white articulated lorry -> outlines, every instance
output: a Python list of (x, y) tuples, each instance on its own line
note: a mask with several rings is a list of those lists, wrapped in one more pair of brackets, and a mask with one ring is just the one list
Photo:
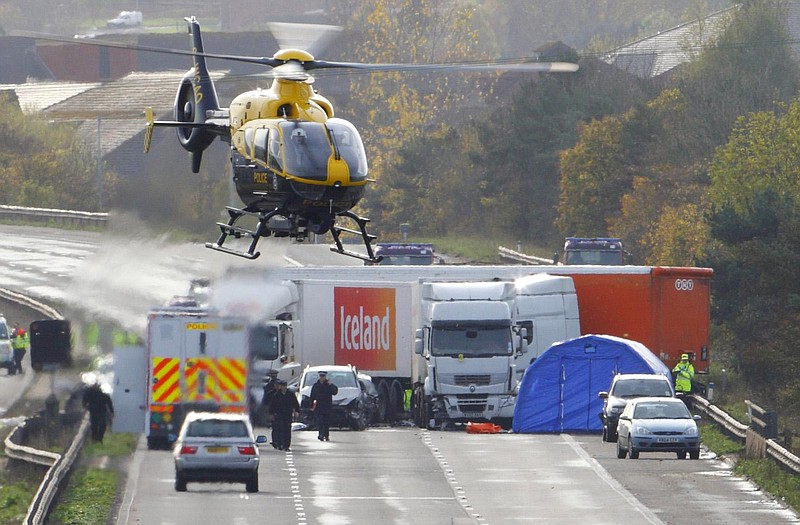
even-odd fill
[[(514, 406), (503, 403), (503, 416), (496, 412), (498, 403), (485, 403), (485, 414), (478, 415), (478, 410), (437, 412), (437, 417), (431, 418), (421, 404), (425, 397), (424, 387), (431, 364), (430, 354), (415, 354), (417, 329), (431, 328), (429, 307), (440, 282), (465, 290), (475, 288), (495, 291), (482, 299), (492, 308), (501, 305), (505, 333), (509, 336), (521, 326), (526, 329), (526, 345), (520, 349), (512, 341), (512, 352), (507, 356), (508, 345), (503, 346), (503, 357), (482, 355), (460, 360), (458, 379), (462, 384), (472, 376), (484, 375), (487, 367), (493, 369), (503, 362), (503, 382), (492, 387), (473, 385), (483, 395), (500, 395), (500, 390), (513, 396), (519, 379), (530, 362), (553, 343), (579, 335), (575, 291), (569, 278), (546, 275), (528, 276), (513, 283), (513, 278), (502, 282), (482, 282), (480, 274), (455, 276), (451, 279), (435, 276), (431, 279), (421, 279), (413, 268), (392, 267), (391, 279), (369, 272), (373, 267), (341, 268), (328, 268), (289, 268), (271, 271), (268, 276), (245, 276), (239, 271), (229, 279), (248, 282), (248, 293), (261, 297), (282, 298), (271, 302), (271, 317), (279, 319), (283, 327), (290, 327), (293, 344), (286, 352), (290, 361), (299, 365), (352, 364), (360, 371), (371, 376), (380, 397), (379, 419), (391, 421), (412, 412), (418, 424), (442, 423), (447, 413), (457, 420), (510, 418)], [(485, 315), (483, 303), (459, 301), (457, 307), (455, 299), (448, 308), (439, 308), (437, 315), (450, 314), (449, 322), (474, 321)], [(450, 392), (439, 381), (435, 396), (428, 390), (427, 399), (440, 401), (442, 395), (467, 395), (473, 382), (453, 386)], [(434, 363), (447, 364), (451, 358), (434, 356), (432, 369), (443, 371)], [(215, 288), (227, 289), (229, 285), (224, 278), (215, 283)], [(469, 355), (470, 348), (465, 352), (455, 352), (455, 363), (459, 354)], [(408, 406), (409, 397), (414, 397), (413, 407)]]
[(515, 404), (517, 380), (516, 361), (527, 349), (526, 340), (527, 330), (514, 324), (515, 287), (512, 282), (488, 282), (422, 283), (419, 322), (416, 332), (415, 353), (425, 360), (414, 383), (414, 421), (420, 427), (438, 428), (450, 422), (494, 421), (510, 429)]

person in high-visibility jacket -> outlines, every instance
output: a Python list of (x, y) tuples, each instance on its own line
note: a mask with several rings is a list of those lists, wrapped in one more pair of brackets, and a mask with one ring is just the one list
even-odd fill
[(136, 346), (140, 344), (140, 340), (138, 336), (132, 331), (125, 331), (117, 329), (113, 332), (112, 336), (113, 342), (114, 347), (131, 346)]
[(675, 389), (677, 393), (691, 394), (692, 388), (692, 379), (694, 378), (695, 372), (693, 365), (690, 363), (688, 354), (685, 353), (681, 355), (681, 359), (673, 369), (673, 373), (675, 374)]
[(18, 323), (15, 323), (15, 328), (13, 334), (12, 346), (13, 350), (14, 368), (14, 373), (23, 373), (22, 362), (30, 343), (30, 336), (27, 331), (20, 327)]

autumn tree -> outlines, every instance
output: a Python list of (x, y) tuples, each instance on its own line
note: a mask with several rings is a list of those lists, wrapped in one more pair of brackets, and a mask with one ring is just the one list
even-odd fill
[(719, 148), (710, 167), (711, 186), (708, 193), (711, 207), (709, 222), (714, 241), (707, 262), (715, 268), (715, 306), (718, 318), (725, 322), (736, 342), (728, 351), (736, 356), (735, 365), (747, 371), (746, 379), (750, 385), (784, 405), (800, 402), (799, 356), (794, 341), (800, 316), (800, 180), (797, 176), (800, 166), (798, 149), (800, 122), (800, 101), (794, 101), (782, 112), (759, 112), (740, 118), (727, 143)]
[[(3, 186), (2, 204), (36, 207), (98, 211), (98, 184), (95, 158), (73, 125), (50, 123), (40, 116), (23, 114), (15, 100), (4, 94), (0, 99), (0, 178)], [(113, 194), (116, 184), (116, 176), (107, 172), (103, 182), (106, 195)]]
[[(481, 97), (475, 91), (474, 80), (461, 73), (442, 71), (415, 73), (400, 70), (352, 76), (351, 96), (342, 106), (359, 128), (364, 140), (369, 159), (371, 176), (381, 181), (387, 168), (402, 161), (397, 154), (400, 147), (424, 136), (445, 133), (458, 115), (456, 107), (468, 97)], [(484, 57), (479, 50), (479, 36), (473, 25), (474, 9), (467, 4), (453, 0), (406, 0), (391, 2), (387, 0), (370, 0), (351, 7), (346, 25), (359, 33), (359, 38), (353, 41), (351, 52), (359, 61), (377, 63), (455, 63), (477, 60)], [(378, 187), (367, 194), (364, 204), (373, 220), (390, 228), (397, 227), (386, 220), (382, 220), (383, 208), (380, 204), (392, 191)]]

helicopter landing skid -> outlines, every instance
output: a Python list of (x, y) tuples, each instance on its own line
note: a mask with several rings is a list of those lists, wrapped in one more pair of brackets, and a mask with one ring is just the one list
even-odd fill
[[(271, 218), (280, 214), (277, 209), (265, 214), (246, 211), (238, 208), (230, 207), (225, 207), (229, 215), (229, 219), (228, 223), (216, 223), (222, 232), (216, 243), (204, 243), (207, 248), (252, 260), (260, 257), (260, 252), (256, 252), (255, 249), (261, 237), (266, 237), (271, 235), (271, 230), (266, 226)], [(238, 238), (249, 236), (253, 238), (247, 251), (240, 251), (222, 246), (229, 235)], [(239, 227), (234, 224), (244, 215), (256, 217), (258, 220), (258, 225), (255, 230)]]
[[(338, 215), (350, 218), (358, 225), (358, 230), (351, 229), (335, 225), (331, 227), (330, 231), (335, 243), (330, 249), (333, 252), (352, 257), (374, 264), (384, 260), (382, 256), (375, 257), (371, 244), (377, 237), (367, 232), (366, 227), (369, 219), (357, 215), (349, 211), (338, 214)], [(365, 254), (345, 249), (340, 239), (341, 233), (348, 233), (358, 235), (362, 237), (367, 253)]]

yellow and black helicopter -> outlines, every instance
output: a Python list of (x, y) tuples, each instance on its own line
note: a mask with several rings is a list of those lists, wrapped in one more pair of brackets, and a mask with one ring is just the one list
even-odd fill
[[(309, 71), (331, 68), (389, 71), (458, 69), (511, 70), (546, 72), (575, 72), (579, 66), (568, 62), (534, 62), (487, 64), (370, 64), (316, 60), (309, 52), (298, 49), (281, 49), (271, 57), (253, 57), (208, 53), (204, 51), (200, 25), (194, 16), (186, 18), (192, 51), (137, 48), (150, 51), (191, 55), (193, 64), (181, 81), (176, 94), (173, 121), (155, 120), (152, 109), (146, 108), (145, 153), (149, 148), (154, 127), (175, 127), (181, 147), (191, 153), (192, 172), (199, 172), (203, 152), (217, 137), (230, 144), (233, 180), (244, 207), (227, 207), (228, 223), (217, 223), (222, 233), (215, 243), (205, 243), (208, 248), (252, 259), (261, 255), (255, 250), (260, 238), (272, 236), (305, 240), (309, 233), (322, 234), (330, 232), (334, 241), (331, 251), (377, 263), (371, 243), (377, 238), (367, 231), (368, 219), (351, 211), (362, 198), (369, 181), (367, 157), (359, 132), (350, 122), (335, 117), (332, 103), (312, 88), (313, 78)], [(263, 65), (271, 68), (272, 85), (267, 89), (257, 89), (237, 95), (226, 109), (220, 107), (214, 85), (206, 65), (206, 58), (223, 59)], [(361, 235), (367, 254), (345, 249), (340, 237), (342, 233)], [(224, 245), (228, 236), (253, 238), (247, 251), (237, 251)], [(258, 225), (251, 230), (236, 224), (243, 217), (254, 217)], [(338, 219), (351, 219), (356, 225), (355, 229), (342, 226)]]

